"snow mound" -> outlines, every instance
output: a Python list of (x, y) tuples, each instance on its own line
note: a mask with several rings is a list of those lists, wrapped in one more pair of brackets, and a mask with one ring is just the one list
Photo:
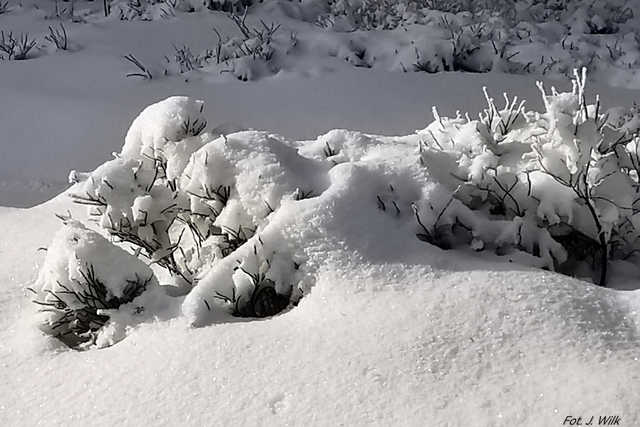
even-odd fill
[(174, 96), (149, 106), (134, 120), (125, 138), (125, 142), (120, 155), (126, 158), (137, 157), (144, 154), (152, 155), (157, 151), (161, 151), (166, 143), (183, 140), (186, 136), (199, 134), (208, 123), (202, 114), (204, 107), (203, 101), (193, 99), (183, 96)]
[[(256, 224), (273, 211), (278, 209), (283, 198), (294, 198), (296, 191), (308, 194), (320, 194), (326, 187), (326, 174), (328, 167), (299, 155), (295, 149), (281, 137), (263, 132), (248, 131), (233, 134), (213, 140), (196, 152), (183, 172), (181, 185), (183, 189), (193, 197), (202, 199), (203, 190), (209, 190), (224, 187), (233, 188), (234, 198), (241, 206), (249, 222)], [(227, 222), (219, 218), (220, 226), (236, 229), (239, 223), (231, 218)]]
[[(381, 260), (393, 241), (400, 251), (409, 241), (421, 246), (421, 241), (446, 249), (470, 248), (487, 256), (532, 266), (573, 273), (588, 268), (571, 247), (575, 244), (597, 248), (611, 222), (627, 220), (616, 216), (618, 212), (600, 203), (598, 197), (630, 206), (621, 189), (635, 178), (610, 155), (604, 155), (603, 137), (613, 138), (612, 150), (621, 144), (615, 133), (619, 131), (604, 114), (599, 116), (599, 105), (588, 107), (584, 98), (585, 75), (576, 74), (572, 92), (543, 94), (546, 113), (526, 112), (523, 102), (505, 97), (505, 107), (500, 111), (485, 90), (488, 107), (476, 121), (458, 114), (455, 118), (441, 117), (434, 106), (434, 122), (413, 136), (385, 137), (335, 129), (311, 142), (291, 142), (267, 132), (247, 131), (218, 136), (191, 130), (193, 123), (204, 123), (203, 102), (184, 97), (172, 97), (146, 108), (132, 124), (121, 154), (89, 174), (71, 173), (76, 182), (75, 201), (86, 204), (105, 230), (169, 272), (177, 293), (186, 294), (181, 310), (191, 324), (200, 325), (230, 320), (229, 316), (268, 317), (296, 304), (309, 291), (330, 250), (324, 247), (329, 236), (344, 241), (356, 229)], [(362, 223), (345, 231), (339, 212), (346, 209)], [(602, 284), (614, 253), (606, 253), (605, 263), (599, 264)], [(592, 154), (599, 139), (598, 154), (586, 159), (584, 143)], [(570, 187), (587, 173), (581, 170), (593, 171), (577, 188)], [(304, 229), (307, 224), (315, 224), (315, 235)], [(598, 228), (588, 223), (590, 211)], [(309, 217), (302, 225), (299, 217)]]
[(55, 336), (72, 347), (87, 343), (94, 344), (97, 339), (95, 332), (109, 321), (109, 312), (135, 300), (144, 292), (158, 286), (157, 280), (149, 267), (125, 251), (112, 244), (99, 234), (85, 227), (77, 221), (68, 221), (56, 235), (47, 250), (47, 255), (35, 285), (37, 291), (35, 301), (41, 308), (38, 313), (40, 327), (45, 333)]

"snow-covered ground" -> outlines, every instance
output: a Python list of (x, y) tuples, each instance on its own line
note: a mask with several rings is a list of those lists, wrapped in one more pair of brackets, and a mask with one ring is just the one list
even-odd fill
[[(292, 311), (269, 320), (219, 324), (193, 329), (184, 316), (174, 314), (140, 325), (121, 342), (110, 348), (78, 352), (63, 349), (38, 334), (29, 313), (33, 312), (23, 287), (34, 279), (36, 248), (47, 244), (59, 221), (51, 215), (73, 206), (63, 196), (30, 211), (5, 209), (0, 213), (3, 226), (2, 315), (0, 329), (2, 380), (0, 402), (3, 425), (137, 425), (144, 423), (155, 425), (425, 425), (559, 425), (567, 415), (621, 414), (625, 426), (638, 424), (638, 294), (609, 290), (554, 274), (487, 262), (439, 250), (397, 234), (383, 218), (370, 220), (356, 216), (345, 201), (332, 212), (314, 211), (297, 219), (299, 229), (315, 236), (315, 259), (321, 262), (314, 287)], [(378, 228), (374, 234), (362, 229), (365, 223)]]
[[(440, 183), (418, 161), (419, 136), (413, 133), (431, 123), (434, 104), (441, 116), (454, 117), (457, 110), (475, 115), (487, 106), (482, 87), (497, 95), (504, 91), (527, 99), (527, 109), (545, 109), (535, 82), (543, 76), (490, 73), (404, 73), (387, 64), (369, 69), (323, 54), (328, 45), (346, 46), (349, 33), (334, 33), (286, 15), (288, 2), (268, 2), (248, 17), (283, 22), (282, 34), (295, 29), (301, 50), (276, 73), (245, 82), (208, 68), (175, 75), (162, 76), (162, 56), (172, 54), (172, 44), (191, 46), (196, 52), (214, 45), (212, 26), (231, 33), (234, 25), (220, 12), (202, 11), (154, 21), (121, 21), (86, 15), (84, 23), (65, 22), (73, 51), (54, 51), (44, 41), (52, 5), (25, 1), (25, 6), (0, 15), (0, 29), (37, 33), (43, 45), (27, 61), (0, 61), (0, 273), (0, 425), (309, 425), (562, 425), (567, 417), (620, 416), (624, 426), (640, 425), (640, 295), (637, 271), (612, 262), (613, 287), (631, 290), (606, 289), (570, 277), (518, 264), (523, 258), (519, 252), (498, 255), (466, 249), (444, 250), (419, 239), (412, 207), (445, 204)], [(118, 309), (97, 340), (99, 348), (74, 351), (37, 329), (42, 317), (28, 287), (43, 292), (73, 276), (74, 256), (113, 267), (113, 277), (127, 273), (130, 264), (115, 252), (107, 258), (86, 249), (108, 244), (71, 225), (51, 243), (63, 223), (55, 214), (72, 217), (100, 230), (68, 195), (109, 194), (110, 181), (124, 176), (117, 160), (94, 173), (102, 193), (81, 172), (73, 175), (78, 184), (65, 192), (69, 170), (91, 171), (120, 151), (123, 161), (144, 161), (145, 149), (160, 144), (166, 153), (178, 153), (171, 164), (194, 210), (209, 202), (193, 199), (195, 190), (225, 181), (235, 192), (215, 220), (218, 225), (240, 226), (250, 218), (257, 234), (225, 258), (207, 263), (205, 254), (194, 262), (194, 287), (164, 294), (152, 283), (136, 304)], [(231, 317), (216, 292), (243, 287), (235, 263), (250, 271), (257, 246), (270, 260), (271, 279), (281, 278), (300, 290), (299, 301), (277, 316), (261, 319)], [(180, 115), (143, 115), (123, 144), (131, 122), (146, 106), (176, 94), (203, 100), (207, 134), (186, 140), (200, 150), (193, 158), (184, 146), (162, 137), (176, 130), (164, 125)], [(601, 74), (588, 93), (600, 93), (605, 107), (632, 105), (640, 93), (633, 88), (612, 88)], [(131, 53), (153, 69), (152, 81), (124, 77), (134, 69), (121, 56)], [(101, 220), (130, 208), (128, 200), (106, 197), (111, 210)], [(401, 37), (385, 30), (361, 38), (384, 38), (377, 47)], [(547, 87), (570, 88), (570, 82), (543, 78)], [(100, 2), (77, 2), (76, 15), (85, 7), (100, 11)], [(63, 250), (65, 239), (82, 241), (83, 248)], [(154, 264), (161, 286), (173, 281)], [(298, 200), (299, 190), (314, 192)], [(236, 133), (247, 128), (267, 131)], [(219, 250), (213, 243), (201, 250)]]

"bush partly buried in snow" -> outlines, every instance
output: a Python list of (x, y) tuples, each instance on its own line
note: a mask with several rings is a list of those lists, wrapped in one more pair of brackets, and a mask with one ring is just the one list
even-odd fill
[[(143, 309), (144, 299), (139, 297), (146, 291), (151, 291), (158, 286), (157, 280), (149, 267), (135, 257), (112, 244), (99, 234), (86, 228), (78, 222), (69, 220), (57, 234), (48, 249), (45, 261), (35, 285), (37, 290), (32, 290), (36, 295), (34, 302), (40, 306), (39, 324), (43, 331), (58, 338), (70, 347), (83, 348), (97, 343), (100, 329), (109, 322), (112, 314), (118, 310), (133, 315)], [(103, 336), (101, 340), (110, 340), (114, 336)]]
[[(38, 303), (57, 315), (46, 319), (44, 330), (71, 344), (92, 341), (97, 330), (109, 320), (102, 310), (115, 309), (135, 298), (148, 283), (157, 283), (147, 266), (135, 257), (143, 257), (168, 272), (175, 294), (187, 294), (198, 281), (222, 270), (229, 280), (218, 280), (202, 303), (210, 311), (245, 317), (265, 317), (275, 315), (297, 300), (300, 262), (286, 249), (261, 232), (271, 213), (278, 209), (283, 199), (297, 199), (302, 187), (308, 195), (319, 166), (297, 154), (295, 150), (276, 137), (261, 132), (246, 132), (215, 138), (203, 132), (207, 124), (203, 116), (203, 103), (184, 97), (173, 97), (146, 108), (132, 124), (121, 153), (89, 174), (72, 172), (69, 179), (77, 184), (71, 196), (78, 203), (88, 205), (90, 215), (115, 240), (133, 249), (133, 257), (75, 223), (56, 240), (41, 274)], [(68, 280), (59, 278), (61, 269), (48, 266), (59, 261), (80, 263)], [(75, 249), (77, 239), (90, 242), (88, 255)], [(130, 292), (119, 287), (134, 282), (134, 276), (140, 286)], [(222, 264), (232, 254), (233, 261)], [(111, 270), (120, 272), (112, 278)], [(100, 256), (106, 252), (117, 255)]]
[(354, 33), (348, 37), (359, 51), (367, 53), (361, 61), (348, 61), (359, 67), (363, 61), (369, 67), (433, 73), (447, 71), (531, 73), (570, 78), (574, 67), (587, 67), (594, 76), (596, 71), (610, 79), (613, 73), (619, 79), (638, 65), (638, 17), (640, 9), (636, 2), (617, 0), (586, 3), (578, 0), (549, 1), (473, 0), (363, 0), (345, 1), (333, 1), (314, 16), (318, 26), (339, 32)]
[[(231, 75), (242, 81), (255, 80), (272, 75), (308, 60), (308, 54), (321, 57), (323, 61), (336, 57), (356, 67), (378, 68), (395, 71), (436, 73), (445, 71), (527, 73), (570, 78), (573, 67), (587, 67), (593, 76), (614, 80), (616, 84), (635, 84), (635, 76), (630, 72), (640, 64), (638, 31), (640, 7), (624, 0), (586, 3), (575, 0), (535, 2), (531, 0), (508, 1), (428, 0), (371, 0), (335, 1), (307, 0), (285, 4), (278, 2), (250, 9), (250, 2), (241, 0), (208, 1), (208, 8), (227, 11), (235, 26), (234, 33), (224, 33), (214, 28), (214, 42), (201, 51), (182, 44), (175, 45), (162, 64), (153, 64), (152, 68), (163, 70), (166, 76), (201, 70), (206, 73)], [(178, 12), (192, 10), (185, 1), (128, 1), (113, 3), (123, 19), (155, 19), (159, 16), (172, 17)], [(300, 37), (275, 22), (258, 19), (266, 11), (279, 11), (293, 19), (303, 19), (313, 22), (322, 29)], [(141, 70), (128, 76), (151, 78), (151, 70), (131, 55), (124, 57)]]
[[(324, 11), (318, 18), (318, 24), (324, 27), (334, 27), (338, 21), (340, 26), (354, 30), (393, 29), (399, 26), (421, 21), (432, 12), (440, 12), (446, 14), (460, 14), (492, 17), (501, 16), (516, 24), (521, 21), (547, 22), (552, 21), (564, 22), (574, 20), (577, 16), (589, 34), (610, 34), (618, 31), (618, 25), (625, 22), (633, 17), (633, 2), (626, 0), (612, 0), (587, 4), (579, 0), (398, 0), (394, 1), (386, 0), (330, 0)], [(309, 0), (310, 4), (315, 0)]]
[[(539, 83), (546, 111), (541, 113), (526, 110), (523, 102), (505, 97), (505, 106), (500, 110), (485, 91), (488, 106), (476, 120), (460, 116), (451, 119), (439, 117), (434, 107), (435, 121), (419, 133), (422, 139), (420, 160), (437, 179), (453, 190), (455, 199), (474, 211), (475, 216), (459, 210), (460, 204), (452, 203), (441, 216), (439, 228), (425, 229), (425, 239), (436, 244), (445, 244), (451, 234), (463, 235), (474, 248), (481, 249), (490, 246), (502, 251), (507, 247), (518, 248), (541, 258), (545, 267), (576, 275), (586, 260), (597, 277), (596, 282), (603, 286), (607, 284), (607, 267), (610, 259), (627, 259), (640, 249), (640, 208), (638, 195), (640, 171), (639, 143), (637, 123), (604, 112), (597, 97), (595, 104), (588, 104), (585, 94), (586, 71), (579, 75), (576, 71), (572, 92), (560, 93), (554, 89), (548, 94)], [(474, 219), (478, 214), (491, 219), (494, 226), (488, 227)]]
[(227, 15), (235, 25), (239, 35), (232, 37), (223, 36), (215, 27), (214, 30), (217, 40), (215, 47), (196, 54), (187, 46), (174, 46), (174, 54), (165, 58), (167, 65), (165, 69), (165, 74), (183, 73), (207, 67), (219, 73), (229, 73), (238, 79), (244, 81), (255, 80), (263, 76), (267, 76), (278, 72), (280, 68), (276, 55), (285, 54), (296, 44), (296, 37), (291, 33), (287, 36), (281, 36), (280, 25), (275, 23), (268, 24), (261, 19), (257, 26), (246, 23), (247, 13), (247, 8), (242, 15), (232, 12)]

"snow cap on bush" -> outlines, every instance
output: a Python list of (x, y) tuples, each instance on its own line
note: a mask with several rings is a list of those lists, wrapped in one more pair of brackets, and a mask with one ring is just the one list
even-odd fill
[(56, 336), (69, 345), (73, 346), (95, 341), (96, 331), (109, 321), (109, 310), (116, 310), (121, 306), (131, 302), (147, 290), (158, 286), (157, 280), (148, 266), (124, 250), (114, 245), (96, 232), (88, 229), (79, 222), (70, 220), (56, 233), (34, 286), (36, 293), (35, 302), (41, 306), (38, 318), (40, 327), (45, 333)]
[(173, 96), (145, 108), (132, 123), (125, 138), (125, 142), (120, 155), (126, 158), (136, 158), (145, 154), (154, 157), (157, 152), (162, 150), (167, 142), (176, 142), (191, 136), (199, 135), (207, 124), (206, 120), (203, 115), (204, 102), (184, 96)]

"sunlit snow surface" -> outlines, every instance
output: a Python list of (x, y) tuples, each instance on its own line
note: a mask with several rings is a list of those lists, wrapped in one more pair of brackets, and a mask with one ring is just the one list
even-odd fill
[(567, 414), (616, 413), (632, 424), (637, 423), (638, 367), (638, 291), (623, 293), (560, 276), (438, 249), (416, 240), (405, 220), (376, 209), (372, 191), (391, 180), (399, 188), (410, 186), (420, 175), (409, 155), (393, 155), (404, 152), (402, 140), (365, 144), (359, 135), (337, 131), (306, 145), (308, 155), (327, 138), (359, 137), (360, 145), (343, 145), (344, 162), (331, 168), (329, 186), (318, 197), (280, 206), (261, 235), (266, 239), (281, 236), (282, 244), (304, 255), (312, 267), (314, 283), (298, 305), (289, 312), (268, 320), (216, 324), (199, 300), (210, 285), (205, 279), (183, 300), (177, 297), (171, 306), (129, 332), (127, 338), (110, 348), (81, 352), (69, 351), (37, 332), (23, 286), (30, 284), (36, 247), (47, 245), (59, 222), (51, 213), (69, 210), (77, 217), (84, 215), (63, 196), (31, 210), (3, 209), (0, 217), (7, 231), (0, 247), (6, 267), (2, 272), (3, 291), (2, 362), (5, 387), (1, 388), (3, 425), (76, 425), (151, 424), (166, 425), (305, 425), (449, 425), (513, 425), (549, 425), (561, 422)]
[[(2, 425), (102, 425), (150, 423), (156, 425), (340, 425), (469, 425), (544, 425), (560, 423), (567, 414), (621, 413), (626, 426), (638, 423), (638, 294), (607, 290), (557, 275), (480, 262), (431, 248), (421, 242), (360, 233), (364, 218), (358, 218), (343, 204), (323, 228), (306, 227), (326, 243), (315, 248), (323, 259), (314, 287), (297, 308), (274, 319), (191, 328), (183, 316), (141, 325), (112, 348), (79, 352), (61, 349), (35, 331), (21, 286), (30, 278), (35, 248), (48, 242), (51, 231), (59, 226), (49, 212), (65, 209), (67, 203), (59, 199), (27, 212), (3, 210), (0, 219), (10, 230), (2, 241), (3, 271), (1, 354), (3, 385), (0, 391)], [(312, 215), (321, 220), (322, 212)]]
[[(322, 152), (325, 143), (352, 137), (355, 142), (342, 146), (340, 164), (328, 172), (319, 197), (283, 205), (270, 220), (264, 232), (308, 261), (311, 280), (298, 306), (272, 319), (219, 324), (202, 309), (207, 281), (127, 332), (126, 338), (111, 347), (80, 352), (69, 350), (38, 332), (27, 286), (33, 286), (46, 249), (61, 225), (54, 212), (85, 220), (84, 209), (72, 204), (66, 193), (30, 210), (0, 207), (0, 426), (225, 425), (397, 425), (428, 426), (561, 425), (566, 416), (620, 415), (624, 426), (640, 425), (640, 336), (640, 293), (604, 289), (566, 277), (468, 253), (443, 251), (416, 239), (410, 221), (377, 210), (375, 195), (391, 182), (408, 197), (431, 188), (411, 156), (416, 140), (388, 139), (384, 143), (356, 144), (363, 135), (336, 130), (311, 142), (289, 143), (310, 159)], [(351, 128), (379, 134), (409, 134), (429, 123), (432, 104), (451, 116), (459, 107), (473, 111), (482, 107), (481, 86), (487, 84), (493, 91), (513, 90), (535, 102), (537, 91), (532, 78), (500, 75), (425, 75), (343, 70), (311, 77), (285, 74), (257, 83), (207, 84), (197, 79), (187, 84), (178, 79), (146, 83), (124, 79), (127, 68), (119, 56), (143, 41), (137, 36), (148, 30), (163, 36), (154, 48), (160, 56), (174, 39), (161, 23), (145, 23), (139, 27), (112, 23), (77, 28), (76, 39), (87, 48), (67, 57), (52, 55), (33, 60), (47, 66), (29, 67), (9, 62), (0, 64), (1, 99), (3, 132), (0, 142), (0, 205), (30, 205), (62, 190), (69, 169), (90, 170), (121, 149), (129, 123), (146, 105), (173, 94), (193, 95), (205, 101), (210, 125), (274, 130), (289, 140), (309, 139), (335, 128)], [(606, 89), (617, 104), (629, 104), (637, 92)], [(36, 195), (23, 190), (37, 180), (55, 185)], [(40, 21), (21, 15), (22, 24), (47, 27)], [(192, 30), (187, 37), (197, 39), (201, 30)], [(105, 25), (123, 26), (106, 33)]]

